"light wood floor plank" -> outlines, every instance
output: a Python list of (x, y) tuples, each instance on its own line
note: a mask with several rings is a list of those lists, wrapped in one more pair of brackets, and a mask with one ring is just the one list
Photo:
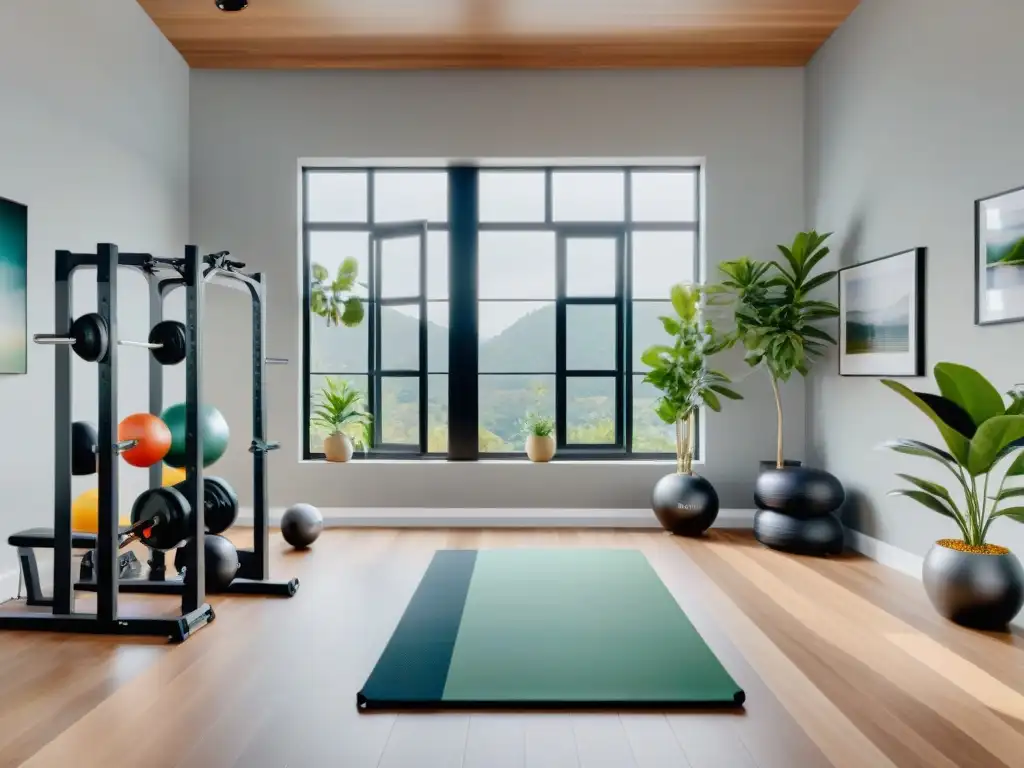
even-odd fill
[(686, 758), (665, 715), (637, 714), (621, 714), (620, 719), (638, 768), (692, 768), (691, 764)]
[(625, 732), (617, 714), (572, 714), (572, 725), (581, 768), (633, 768), (636, 764)]

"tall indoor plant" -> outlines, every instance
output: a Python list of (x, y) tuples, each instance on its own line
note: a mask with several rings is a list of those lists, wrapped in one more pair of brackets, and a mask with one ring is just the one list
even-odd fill
[(641, 360), (650, 369), (644, 380), (662, 393), (656, 404), (656, 412), (664, 422), (676, 426), (677, 471), (658, 480), (652, 495), (652, 505), (659, 520), (666, 529), (677, 534), (696, 535), (706, 530), (717, 519), (718, 497), (712, 485), (705, 479), (695, 475), (692, 470), (694, 429), (696, 412), (702, 405), (719, 412), (722, 406), (720, 397), (737, 400), (742, 397), (728, 386), (731, 382), (727, 374), (709, 368), (708, 358), (728, 346), (729, 340), (716, 334), (711, 321), (702, 318), (702, 300), (715, 291), (692, 286), (678, 285), (672, 287), (670, 294), (675, 316), (664, 316), (660, 319), (672, 343), (653, 346), (644, 351)]
[(766, 461), (755, 488), (755, 501), (760, 510), (755, 518), (755, 536), (763, 543), (776, 549), (811, 554), (823, 554), (841, 551), (844, 536), (841, 524), (832, 513), (841, 506), (845, 495), (837, 479), (822, 471), (799, 467), (798, 462), (786, 462), (784, 450), (784, 418), (780, 387), (796, 373), (807, 376), (811, 363), (837, 340), (819, 325), (838, 316), (839, 309), (833, 302), (812, 297), (813, 293), (837, 277), (836, 271), (814, 271), (829, 253), (825, 243), (831, 233), (799, 232), (790, 246), (777, 246), (784, 260), (766, 262), (744, 258), (719, 265), (725, 277), (723, 285), (735, 298), (733, 341), (744, 346), (746, 361), (752, 366), (764, 366), (770, 378), (777, 414), (776, 456), (773, 464)]
[(372, 423), (372, 418), (360, 407), (364, 396), (347, 381), (328, 378), (325, 385), (319, 393), (311, 421), (313, 425), (325, 429), (328, 433), (324, 441), (324, 452), (328, 461), (345, 462), (351, 459), (354, 450), (353, 441), (348, 432), (358, 430), (357, 439), (364, 440), (367, 432), (367, 426)]
[(948, 450), (915, 440), (901, 439), (888, 442), (884, 446), (899, 453), (930, 459), (950, 472), (959, 486), (956, 496), (936, 482), (906, 474), (897, 475), (913, 487), (892, 491), (890, 495), (907, 497), (952, 520), (960, 531), (960, 538), (938, 540), (925, 558), (922, 575), (927, 594), (938, 612), (961, 625), (998, 629), (1009, 623), (1024, 605), (1024, 572), (1018, 559), (1008, 549), (987, 542), (991, 524), (1000, 518), (1024, 523), (1024, 487), (1006, 485), (1024, 475), (1024, 396), (1020, 391), (1009, 392), (1009, 404), (985, 377), (969, 367), (947, 362), (936, 364), (934, 373), (941, 395), (915, 392), (895, 380), (882, 381), (930, 418), (938, 429)]

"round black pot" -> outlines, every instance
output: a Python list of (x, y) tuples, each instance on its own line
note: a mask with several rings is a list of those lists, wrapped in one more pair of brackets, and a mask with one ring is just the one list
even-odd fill
[(834, 476), (822, 470), (803, 467), (787, 467), (779, 470), (773, 466), (759, 474), (755, 484), (755, 503), (758, 508), (771, 510), (795, 517), (806, 519), (826, 515), (839, 509), (845, 498), (843, 486)]
[(719, 509), (719, 499), (713, 486), (701, 476), (674, 473), (663, 477), (656, 483), (652, 493), (652, 507), (660, 523), (666, 530), (675, 535), (698, 536), (705, 532), (716, 520)]
[(772, 549), (797, 554), (820, 556), (839, 554), (843, 551), (845, 538), (843, 526), (833, 514), (827, 514), (811, 518), (801, 518), (770, 510), (760, 509), (755, 513), (753, 529), (755, 538), (762, 544)]
[(923, 566), (923, 580), (926, 592), (935, 609), (943, 616), (956, 623), (977, 629), (1004, 629), (1024, 606), (1024, 571), (1017, 557), (1011, 553), (996, 555), (975, 554), (956, 550), (935, 543), (926, 557)]

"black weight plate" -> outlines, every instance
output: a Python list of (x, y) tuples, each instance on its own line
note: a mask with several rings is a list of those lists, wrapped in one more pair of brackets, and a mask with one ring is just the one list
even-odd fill
[(219, 534), (225, 531), (233, 525), (237, 517), (238, 509), (238, 498), (232, 487), (221, 477), (206, 477), (204, 481), (205, 500), (204, 517), (205, 527), (210, 534)]
[(188, 536), (191, 507), (183, 494), (174, 487), (164, 487), (147, 490), (138, 497), (132, 507), (131, 520), (133, 524), (143, 520), (155, 522), (148, 537), (142, 537), (140, 541), (152, 549), (167, 551), (175, 547)]
[(76, 319), (70, 328), (70, 334), (74, 341), (72, 349), (80, 358), (88, 362), (94, 362), (102, 360), (106, 357), (107, 353), (109, 338), (107, 326), (102, 316), (97, 313), (88, 313)]
[(185, 327), (181, 322), (168, 320), (157, 323), (150, 332), (148, 342), (163, 345), (150, 351), (154, 358), (162, 365), (176, 365), (186, 358), (186, 332)]

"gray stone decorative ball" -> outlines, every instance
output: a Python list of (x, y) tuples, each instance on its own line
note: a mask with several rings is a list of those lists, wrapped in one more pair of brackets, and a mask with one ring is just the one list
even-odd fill
[(306, 549), (319, 537), (323, 529), (323, 517), (319, 509), (312, 505), (303, 503), (298, 503), (287, 508), (282, 517), (281, 524), (282, 535), (286, 542), (297, 549)]

